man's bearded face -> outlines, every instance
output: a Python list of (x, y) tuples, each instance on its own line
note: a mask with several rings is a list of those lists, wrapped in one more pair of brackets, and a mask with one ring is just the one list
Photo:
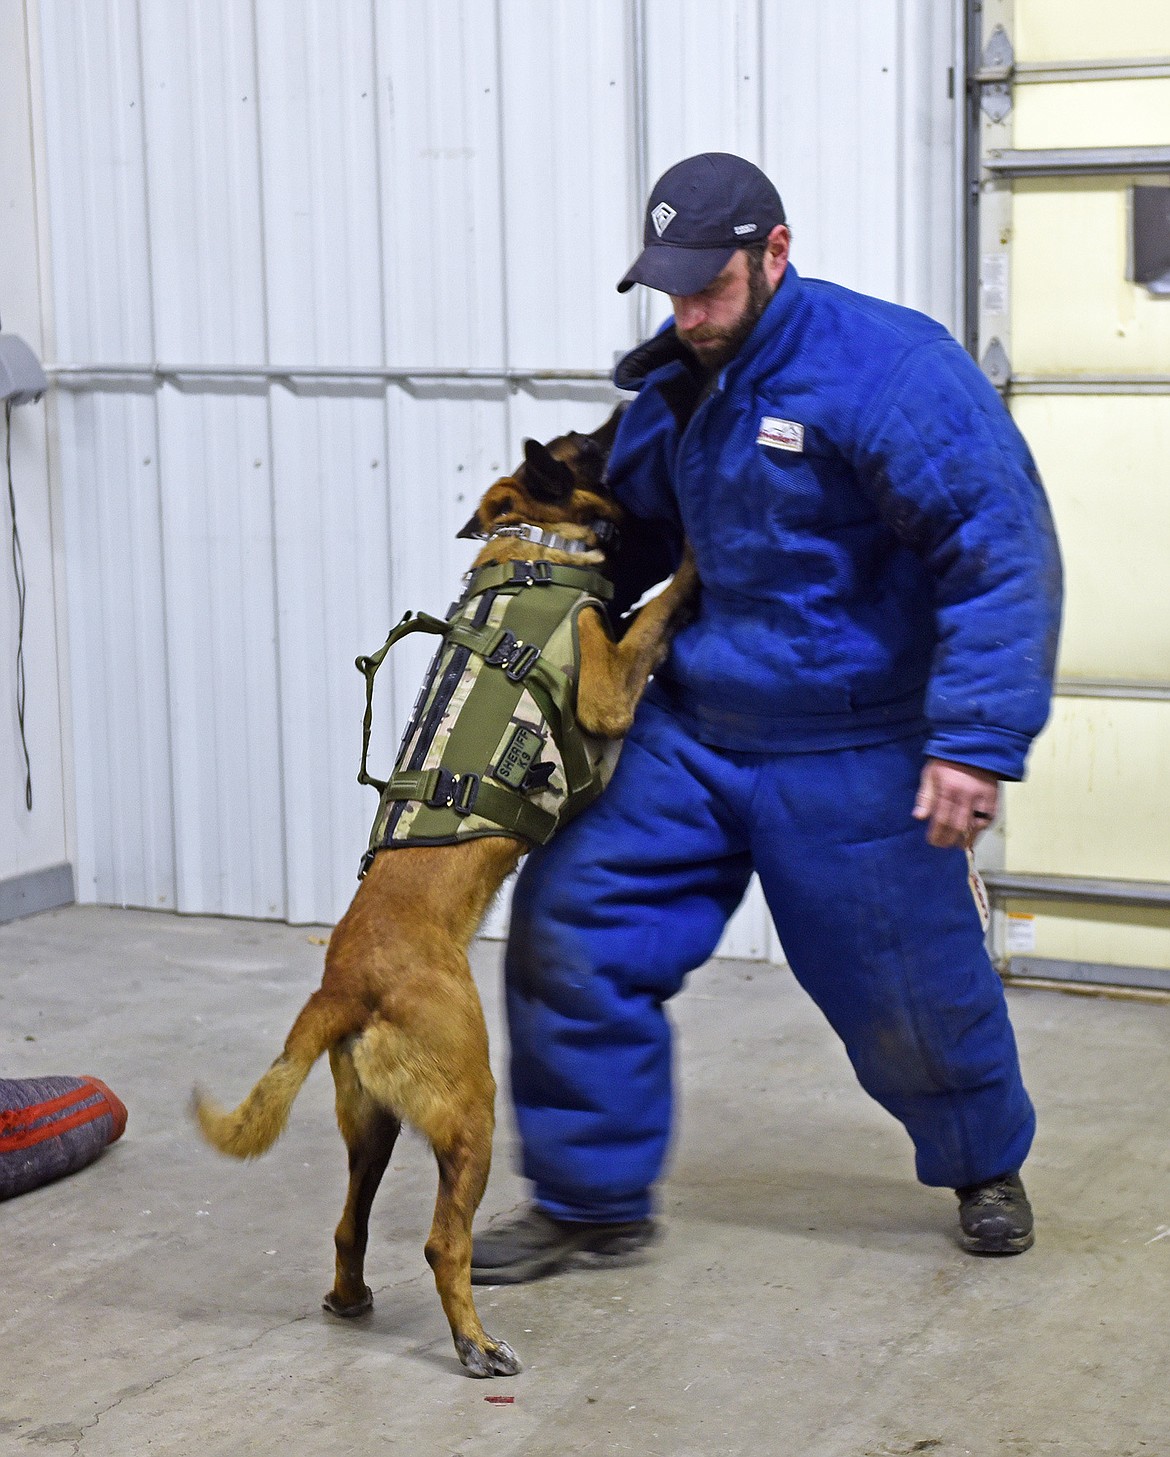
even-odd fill
[(766, 309), (774, 291), (767, 278), (761, 253), (738, 251), (714, 281), (698, 294), (672, 297), (678, 336), (690, 347), (704, 367), (711, 372), (719, 370), (735, 356)]

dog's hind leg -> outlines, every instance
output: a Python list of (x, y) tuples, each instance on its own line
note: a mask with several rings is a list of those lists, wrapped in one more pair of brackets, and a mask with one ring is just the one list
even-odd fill
[(373, 1100), (362, 1086), (344, 1043), (329, 1053), (336, 1089), (337, 1119), (348, 1150), (349, 1180), (346, 1204), (335, 1233), (336, 1269), (334, 1288), (324, 1297), (323, 1308), (336, 1315), (346, 1317), (363, 1314), (372, 1308), (372, 1295), (363, 1278), (370, 1209), (401, 1129), (399, 1120)]
[(522, 1366), (510, 1346), (485, 1334), (474, 1304), (470, 1279), (472, 1220), (486, 1187), (490, 1166), (493, 1117), (489, 1108), (485, 1116), (468, 1115), (448, 1147), (434, 1146), (439, 1169), (439, 1188), (433, 1223), (425, 1250), (461, 1361), (474, 1377), (488, 1377), (517, 1374)]

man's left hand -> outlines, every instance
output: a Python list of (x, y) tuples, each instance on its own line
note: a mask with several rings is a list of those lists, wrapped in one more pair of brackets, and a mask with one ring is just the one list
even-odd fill
[(913, 812), (914, 819), (929, 820), (927, 839), (932, 846), (943, 848), (972, 846), (977, 836), (991, 824), (997, 811), (999, 794), (997, 775), (972, 766), (936, 759), (926, 759)]

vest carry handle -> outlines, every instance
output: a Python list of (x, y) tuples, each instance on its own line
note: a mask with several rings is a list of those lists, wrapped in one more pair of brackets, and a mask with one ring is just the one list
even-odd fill
[(374, 678), (391, 647), (411, 633), (422, 632), (445, 637), (449, 630), (449, 623), (425, 613), (413, 613), (408, 611), (390, 633), (383, 646), (371, 655), (360, 655), (355, 660), (355, 666), (366, 680), (366, 702), (363, 724), (362, 752), (358, 780), (360, 784), (373, 786), (381, 795), (388, 783), (370, 776), (367, 769), (368, 749), (371, 733)]

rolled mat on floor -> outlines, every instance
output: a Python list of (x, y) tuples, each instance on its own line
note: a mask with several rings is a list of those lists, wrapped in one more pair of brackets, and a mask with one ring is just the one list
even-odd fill
[(74, 1077), (59, 1076), (28, 1079), (0, 1080), (0, 1201), (22, 1193), (78, 1170), (96, 1159), (106, 1146), (121, 1136), (127, 1123), (127, 1108), (105, 1084), (92, 1076)]

